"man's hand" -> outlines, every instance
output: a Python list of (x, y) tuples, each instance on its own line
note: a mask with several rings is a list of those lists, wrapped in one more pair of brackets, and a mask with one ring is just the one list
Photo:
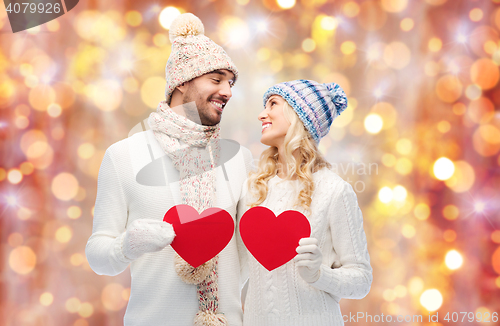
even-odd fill
[(129, 259), (134, 260), (138, 258), (145, 253), (160, 251), (172, 242), (175, 236), (175, 233), (171, 224), (163, 221), (144, 219), (137, 219), (131, 223), (131, 224), (127, 229), (123, 240), (122, 249), (124, 256)]
[(322, 261), (322, 254), (317, 244), (317, 239), (313, 238), (303, 238), (299, 241), (299, 245), (296, 250), (298, 254), (294, 259), (300, 275), (306, 282), (311, 283), (315, 282), (319, 279), (320, 273), (320, 268)]

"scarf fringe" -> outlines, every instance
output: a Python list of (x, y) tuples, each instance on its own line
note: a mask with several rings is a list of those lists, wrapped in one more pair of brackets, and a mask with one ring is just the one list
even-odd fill
[(212, 271), (214, 267), (214, 258), (201, 265), (195, 268), (188, 263), (181, 257), (176, 253), (174, 262), (175, 266), (175, 270), (177, 274), (185, 283), (192, 284), (198, 284), (204, 281)]
[(207, 311), (199, 311), (196, 316), (194, 320), (194, 326), (224, 326), (228, 325), (226, 317), (222, 314), (216, 314), (210, 311), (206, 310)]

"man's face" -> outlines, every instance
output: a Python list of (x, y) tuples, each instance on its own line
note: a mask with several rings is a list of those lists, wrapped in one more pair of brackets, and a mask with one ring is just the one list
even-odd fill
[(232, 96), (231, 88), (234, 82), (234, 74), (228, 70), (222, 69), (214, 71), (193, 79), (187, 83), (187, 89), (183, 97), (183, 103), (186, 104), (191, 102), (195, 103), (197, 110), (186, 110), (187, 117), (194, 121), (200, 121), (202, 125), (211, 126), (218, 124), (220, 122), (222, 113), (226, 104)]

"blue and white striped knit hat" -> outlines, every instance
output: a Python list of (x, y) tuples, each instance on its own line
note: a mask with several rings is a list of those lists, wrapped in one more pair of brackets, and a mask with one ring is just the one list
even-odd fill
[(300, 79), (281, 83), (273, 86), (267, 90), (263, 97), (265, 107), (268, 99), (273, 95), (278, 95), (285, 99), (297, 114), (306, 128), (312, 136), (316, 143), (319, 143), (320, 139), (328, 134), (331, 125), (334, 119), (347, 108), (347, 98), (345, 93), (341, 87), (335, 83), (327, 83), (323, 84), (313, 81)]

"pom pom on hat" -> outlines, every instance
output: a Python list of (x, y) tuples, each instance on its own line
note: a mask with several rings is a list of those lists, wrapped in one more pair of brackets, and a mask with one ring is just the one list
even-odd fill
[(178, 16), (172, 23), (170, 27), (169, 36), (170, 41), (173, 43), (176, 38), (181, 36), (184, 37), (191, 35), (195, 36), (197, 35), (204, 34), (204, 26), (200, 19), (196, 16), (190, 13), (186, 13)]

